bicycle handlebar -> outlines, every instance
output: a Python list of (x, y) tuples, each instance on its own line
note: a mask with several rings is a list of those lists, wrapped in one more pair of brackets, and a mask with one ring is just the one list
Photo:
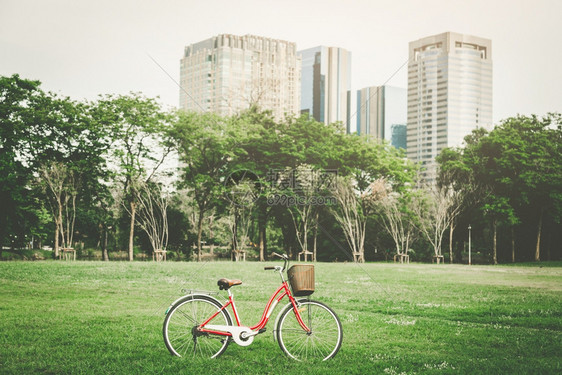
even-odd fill
[[(281, 272), (284, 272), (288, 266), (289, 260), (288, 256), (285, 254), (280, 254), (273, 252), (272, 251), (272, 255), (276, 256), (284, 260), (284, 265), (282, 269), (281, 268)], [(267, 266), (263, 268), (265, 269), (263, 270), (276, 270), (277, 268), (278, 267)]]

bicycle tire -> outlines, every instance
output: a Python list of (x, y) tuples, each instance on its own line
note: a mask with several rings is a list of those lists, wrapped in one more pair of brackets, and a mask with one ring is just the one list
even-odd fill
[(280, 347), (287, 356), (296, 360), (302, 361), (319, 359), (326, 360), (332, 358), (337, 354), (341, 347), (343, 339), (343, 331), (341, 323), (338, 317), (334, 311), (326, 305), (320, 302), (306, 299), (299, 301), (299, 311), (304, 322), (311, 331), (310, 333), (303, 330), (296, 318), (293, 305), (289, 305), (280, 313), (276, 329), (276, 336)]
[(215, 358), (222, 354), (228, 346), (230, 338), (225, 336), (205, 334), (196, 332), (196, 327), (211, 316), (217, 311), (221, 312), (212, 320), (213, 324), (228, 325), (232, 325), (232, 320), (230, 314), (225, 310), (221, 310), (222, 306), (220, 302), (213, 297), (202, 295), (189, 295), (177, 301), (167, 312), (163, 325), (163, 335), (166, 346), (171, 354), (179, 357), (198, 356)]

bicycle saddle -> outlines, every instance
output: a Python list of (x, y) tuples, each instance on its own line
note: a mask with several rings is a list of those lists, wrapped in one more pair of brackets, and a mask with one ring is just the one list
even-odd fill
[(227, 290), (231, 287), (237, 285), (241, 285), (242, 283), (242, 281), (237, 279), (231, 280), (224, 278), (220, 278), (222, 279), (218, 280), (217, 285), (218, 285), (220, 290)]

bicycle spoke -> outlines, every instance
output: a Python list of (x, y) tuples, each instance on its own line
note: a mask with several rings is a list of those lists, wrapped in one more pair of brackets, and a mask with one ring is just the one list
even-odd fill
[(279, 343), (282, 349), (291, 357), (298, 360), (317, 359), (327, 359), (333, 357), (338, 351), (341, 344), (342, 336), (341, 325), (335, 314), (327, 307), (320, 303), (312, 301), (307, 301), (300, 304), (306, 308), (306, 312), (302, 311), (301, 316), (310, 331), (311, 332), (307, 332), (300, 326), (292, 309), (285, 311), (278, 325), (278, 331)]
[[(203, 322), (220, 310), (220, 305), (209, 298), (204, 296), (189, 297), (184, 301), (180, 302), (169, 311), (164, 324), (164, 337), (166, 345), (172, 354), (180, 356), (201, 356), (214, 358), (222, 353), (228, 345), (229, 341), (222, 336), (199, 332), (196, 328)], [(227, 325), (231, 325), (231, 319), (225, 311), (221, 311), (213, 320), (214, 324)]]

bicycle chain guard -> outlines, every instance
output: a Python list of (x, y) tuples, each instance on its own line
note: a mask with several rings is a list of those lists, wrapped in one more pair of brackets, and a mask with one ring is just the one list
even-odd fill
[(210, 330), (212, 330), (224, 332), (228, 332), (232, 334), (232, 338), (235, 343), (241, 346), (249, 346), (253, 342), (254, 338), (257, 333), (253, 331), (247, 327), (243, 327), (222, 325), (205, 325), (203, 328)]

